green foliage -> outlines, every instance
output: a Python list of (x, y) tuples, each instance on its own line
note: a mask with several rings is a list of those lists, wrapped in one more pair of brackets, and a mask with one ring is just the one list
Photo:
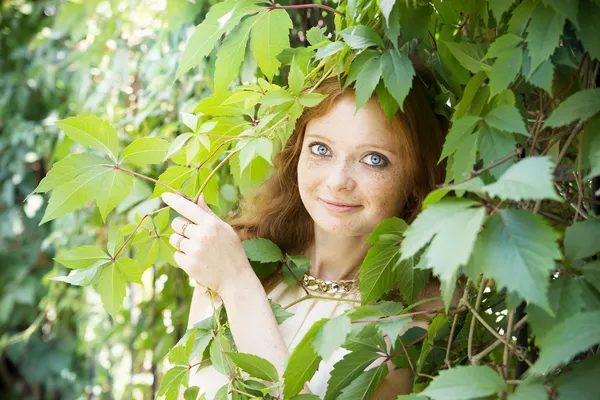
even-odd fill
[[(332, 369), (324, 399), (368, 399), (389, 374), (387, 363), (365, 369), (383, 357), (413, 371), (413, 395), (398, 398), (466, 399), (503, 395), (511, 399), (545, 397), (549, 386), (568, 398), (592, 392), (598, 364), (600, 292), (597, 186), (590, 181), (600, 170), (598, 62), (600, 55), (598, 1), (567, 2), (555, 0), (338, 2), (336, 11), (312, 8), (313, 18), (291, 10), (287, 1), (275, 6), (255, 0), (210, 2), (200, 6), (180, 0), (151, 15), (154, 37), (138, 36), (138, 21), (111, 1), (101, 6), (56, 1), (58, 13), (51, 24), (36, 21), (46, 10), (28, 1), (2, 9), (2, 47), (11, 53), (0, 65), (1, 103), (0, 178), (4, 191), (0, 213), (8, 221), (0, 232), (0, 258), (7, 267), (1, 274), (0, 326), (12, 335), (0, 337), (0, 347), (25, 372), (39, 354), (17, 347), (42, 325), (56, 337), (75, 328), (59, 324), (97, 309), (81, 301), (84, 287), (94, 287), (111, 319), (96, 314), (75, 327), (80, 338), (97, 331), (86, 353), (124, 343), (132, 357), (132, 369), (142, 369), (139, 355), (151, 350), (154, 372), (163, 355), (168, 363), (158, 391), (145, 387), (144, 395), (191, 399), (204, 398), (202, 387), (187, 387), (194, 368), (214, 368), (231, 381), (220, 389), (217, 398), (268, 397), (281, 388), (286, 398), (315, 398), (299, 392), (338, 348), (350, 351)], [(337, 317), (316, 322), (291, 353), (282, 378), (267, 359), (237, 350), (223, 307), (185, 332), (183, 325), (192, 289), (174, 262), (169, 211), (160, 207), (158, 196), (170, 190), (195, 199), (202, 193), (217, 215), (224, 217), (273, 173), (273, 156), (286, 143), (305, 108), (317, 106), (325, 97), (312, 91), (328, 76), (339, 76), (356, 91), (356, 111), (375, 95), (388, 119), (403, 109), (417, 71), (410, 59), (422, 60), (437, 79), (435, 86), (426, 83), (428, 100), (437, 114), (449, 116), (451, 123), (440, 157), (446, 169), (446, 184), (428, 194), (416, 219), (410, 225), (396, 217), (383, 220), (366, 239), (370, 246), (359, 271), (361, 304)], [(292, 286), (307, 272), (311, 261), (303, 255), (286, 254), (272, 241), (260, 237), (241, 243), (260, 278), (281, 270), (285, 284)], [(515, 306), (526, 301), (531, 334), (523, 350), (514, 345)], [(432, 273), (438, 280), (443, 310), (418, 301)], [(51, 192), (44, 211), (30, 215), (23, 206)], [(112, 391), (110, 372), (103, 370), (88, 381)], [(425, 335), (406, 329), (414, 315), (430, 324)], [(534, 358), (527, 380), (514, 375), (516, 363)], [(277, 324), (294, 316), (280, 305), (270, 302)], [(35, 272), (36, 257), (47, 252), (56, 263), (42, 263), (43, 273)], [(125, 385), (121, 398), (132, 398), (133, 385)], [(19, 69), (25, 70), (26, 84), (14, 81)], [(37, 334), (30, 340), (42, 347), (46, 339)], [(273, 386), (242, 377), (242, 371)], [(15, 240), (24, 250), (12, 255)], [(31, 373), (51, 379), (52, 372)], [(515, 388), (504, 380), (521, 380)], [(457, 304), (455, 291), (465, 294)], [(388, 351), (384, 335), (393, 343)]]

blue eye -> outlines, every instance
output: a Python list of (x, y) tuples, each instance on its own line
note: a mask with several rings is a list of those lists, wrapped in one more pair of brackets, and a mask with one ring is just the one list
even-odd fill
[(384, 167), (387, 165), (387, 161), (385, 157), (379, 154), (375, 153), (372, 153), (368, 155), (364, 158), (368, 158), (371, 157), (371, 162), (366, 164), (370, 167)]
[[(324, 155), (326, 155), (327, 151), (327, 150), (326, 146), (320, 143), (311, 143), (309, 146), (310, 149), (313, 154)], [(315, 146), (317, 149), (317, 153), (312, 152), (312, 150)]]

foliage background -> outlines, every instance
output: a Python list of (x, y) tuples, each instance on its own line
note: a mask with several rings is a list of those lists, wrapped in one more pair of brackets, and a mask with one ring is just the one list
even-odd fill
[[(403, 44), (415, 48), (437, 75), (444, 91), (434, 100), (440, 113), (446, 113), (445, 104), (451, 105), (454, 124), (444, 149), (449, 162), (448, 182), (473, 178), (457, 189), (485, 208), (497, 236), (512, 227), (498, 228), (502, 219), (514, 221), (519, 244), (486, 233), (477, 243), (488, 247), (488, 252), (475, 249), (482, 259), (471, 261), (475, 235), (464, 234), (454, 249), (444, 248), (443, 234), (454, 234), (464, 221), (444, 219), (458, 211), (465, 211), (466, 201), (442, 199), (448, 190), (439, 191), (429, 198), (429, 211), (405, 233), (401, 257), (416, 253), (434, 237), (429, 247), (445, 258), (443, 265), (424, 255), (448, 294), (457, 282), (467, 291), (459, 313), (434, 313), (428, 335), (406, 339), (409, 357), (394, 357), (395, 364), (415, 369), (415, 388), (435, 398), (495, 398), (497, 392), (516, 390), (511, 398), (595, 398), (600, 363), (598, 354), (600, 287), (597, 203), (600, 138), (598, 80), (600, 33), (593, 23), (600, 18), (598, 1), (468, 1), (351, 1), (340, 4), (348, 25), (375, 26), (385, 39), (395, 32), (384, 22), (395, 4)], [(90, 244), (103, 248), (115, 234), (114, 226), (136, 223), (135, 215), (154, 211), (160, 204), (149, 183), (137, 179), (132, 190), (105, 222), (94, 202), (39, 227), (48, 197), (32, 193), (54, 164), (74, 151), (84, 150), (56, 126), (55, 121), (81, 114), (94, 114), (111, 122), (124, 145), (144, 136), (170, 140), (190, 130), (181, 119), (214, 91), (213, 78), (221, 41), (189, 72), (178, 73), (189, 38), (215, 2), (161, 1), (21, 1), (3, 2), (0, 18), (0, 179), (0, 394), (5, 398), (154, 398), (167, 365), (163, 359), (184, 334), (192, 288), (181, 271), (160, 260), (145, 271), (141, 285), (128, 282), (127, 300), (112, 319), (95, 290), (48, 279), (65, 273), (64, 266), (52, 260), (59, 252)], [(288, 10), (294, 26), (289, 33), (291, 48), (307, 47), (306, 32), (315, 26), (338, 30), (331, 12), (312, 10)], [(516, 337), (507, 334), (521, 319), (527, 310), (530, 330), (521, 329), (519, 358), (501, 344), (482, 360), (494, 371), (455, 366), (473, 364), (473, 355), (489, 347), (499, 333), (515, 344)], [(217, 174), (218, 196), (211, 205), (220, 216), (234, 207), (240, 192), (249, 189), (224, 168)], [(548, 376), (522, 382), (523, 357), (533, 361), (547, 353)], [(263, 72), (248, 50), (240, 72), (239, 82), (255, 83)], [(533, 158), (502, 185), (492, 186), (518, 157), (547, 155), (546, 162)], [(507, 277), (501, 271), (519, 262), (497, 263), (509, 253), (538, 253)], [(143, 165), (138, 172), (158, 179), (166, 165)], [(377, 284), (373, 301), (382, 297), (396, 276)], [(272, 80), (282, 86), (289, 82), (286, 66)], [(566, 104), (566, 99), (587, 89), (587, 97)], [(355, 54), (366, 48), (343, 36)], [(437, 231), (429, 231), (428, 216), (437, 222)], [(491, 328), (472, 322), (478, 314)], [(450, 365), (454, 366), (431, 383), (431, 379)], [(398, 233), (397, 226), (382, 226), (383, 230)], [(370, 77), (365, 74), (357, 80), (366, 84)], [(554, 116), (561, 103), (569, 105)], [(532, 62), (540, 68), (529, 74)], [(456, 277), (459, 266), (466, 276)], [(365, 264), (363, 273), (375, 267)], [(531, 302), (525, 310), (522, 299)]]

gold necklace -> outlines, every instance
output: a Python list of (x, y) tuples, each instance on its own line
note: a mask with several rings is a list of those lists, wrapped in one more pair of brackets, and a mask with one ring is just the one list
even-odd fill
[(304, 273), (302, 284), (305, 288), (316, 291), (324, 293), (351, 292), (358, 290), (359, 279), (351, 280), (337, 280), (332, 281), (330, 280), (326, 280), (314, 277)]

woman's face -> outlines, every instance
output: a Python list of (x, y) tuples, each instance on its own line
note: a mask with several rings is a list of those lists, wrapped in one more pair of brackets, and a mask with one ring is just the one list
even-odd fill
[[(403, 173), (402, 159), (398, 153), (400, 132), (393, 132), (391, 127), (376, 98), (372, 98), (354, 114), (356, 106), (354, 93), (349, 91), (338, 99), (328, 114), (312, 120), (307, 123), (298, 165), (298, 185), (301, 198), (306, 209), (315, 222), (316, 228), (329, 232), (349, 236), (367, 236), (383, 219), (399, 215), (404, 203), (403, 189), (400, 184)], [(334, 207), (326, 202), (343, 203), (354, 207)]]

